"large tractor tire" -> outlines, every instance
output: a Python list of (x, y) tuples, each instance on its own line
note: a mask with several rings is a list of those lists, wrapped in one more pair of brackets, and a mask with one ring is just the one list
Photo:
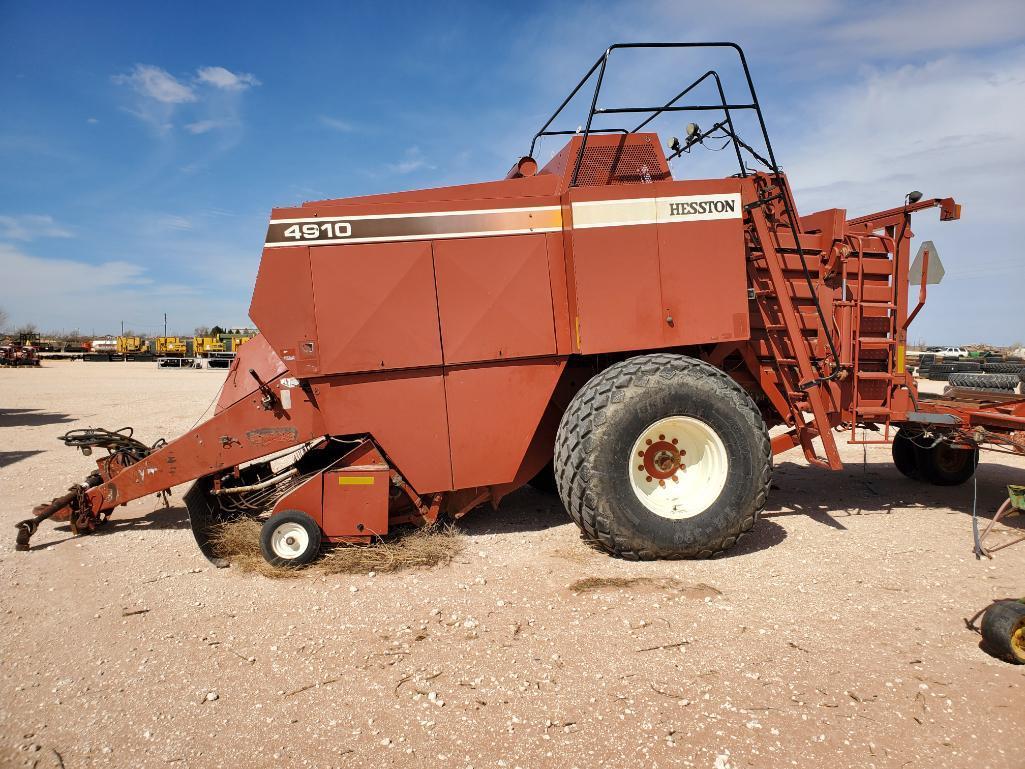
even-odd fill
[(732, 547), (754, 524), (766, 502), (772, 467), (771, 444), (763, 418), (749, 395), (725, 373), (709, 364), (683, 356), (662, 353), (635, 357), (616, 364), (596, 375), (578, 392), (562, 417), (556, 440), (555, 467), (558, 490), (566, 509), (587, 538), (616, 556), (634, 560), (708, 558)]
[(930, 448), (923, 448), (921, 444), (915, 446), (918, 472), (921, 479), (938, 486), (953, 486), (962, 484), (971, 478), (974, 474), (979, 462), (979, 448), (970, 449), (956, 448), (945, 442), (940, 442)]
[(1020, 601), (1007, 600), (994, 602), (986, 611), (981, 624), (981, 629), (984, 645), (993, 655), (1016, 664), (1025, 664), (1025, 603)]
[(968, 388), (973, 389), (1013, 391), (1018, 382), (1018, 375), (1005, 373), (954, 373), (949, 375), (948, 381), (951, 386)]
[(1012, 362), (995, 362), (991, 363), (984, 363), (982, 368), (985, 373), (1012, 374), (1016, 375), (1025, 370), (1025, 364)]
[(906, 430), (901, 427), (895, 436), (891, 448), (892, 455), (895, 467), (905, 476), (912, 479), (919, 479), (919, 473), (916, 446)]

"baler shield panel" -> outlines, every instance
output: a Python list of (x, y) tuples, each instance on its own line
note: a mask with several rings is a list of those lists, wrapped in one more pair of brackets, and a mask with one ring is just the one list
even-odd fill
[(443, 350), (446, 364), (547, 355), (556, 353), (550, 279), (545, 235), (521, 235), (462, 240), (438, 241), (434, 246)]
[(318, 246), (310, 249), (315, 298), (315, 312), (319, 334), (321, 373), (325, 374), (433, 366), (442, 362), (432, 248), (429, 242), (339, 246)]

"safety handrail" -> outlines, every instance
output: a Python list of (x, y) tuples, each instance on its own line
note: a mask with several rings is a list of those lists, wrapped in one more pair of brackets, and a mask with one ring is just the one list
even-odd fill
[[(657, 43), (617, 43), (608, 47), (534, 136), (528, 154), (532, 156), (539, 137), (549, 135), (566, 135), (567, 131), (551, 132), (547, 130), (573, 99), (597, 72), (597, 77), (586, 122), (582, 131), (570, 132), (583, 134), (570, 182), (571, 187), (576, 185), (589, 134), (600, 132), (615, 132), (634, 133), (662, 113), (669, 112), (722, 110), (728, 119), (728, 130), (737, 155), (741, 176), (748, 175), (740, 152), (740, 143), (733, 126), (730, 110), (753, 110), (756, 114), (768, 156), (768, 164), (773, 173), (780, 174), (778, 168), (746, 58), (741, 47), (733, 42)], [(750, 103), (727, 104), (719, 75), (713, 70), (707, 72), (664, 105), (657, 107), (628, 107), (599, 109), (597, 105), (609, 59), (613, 51), (623, 49), (689, 49), (694, 48), (729, 48), (736, 51), (744, 74), (750, 97)], [(594, 115), (651, 113), (648, 118), (632, 131), (620, 129), (592, 129)], [(678, 106), (676, 102), (708, 77), (715, 79), (720, 99), (720, 104)]]

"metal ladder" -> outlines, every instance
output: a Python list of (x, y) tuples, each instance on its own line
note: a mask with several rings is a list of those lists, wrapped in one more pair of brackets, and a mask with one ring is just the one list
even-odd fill
[[(852, 412), (854, 419), (848, 443), (860, 445), (886, 444), (890, 442), (892, 401), (897, 340), (897, 280), (892, 270), (889, 282), (889, 295), (885, 301), (864, 300), (866, 289), (864, 266), (864, 255), (859, 250), (858, 265), (857, 294), (852, 327), (852, 358), (855, 380), (852, 395)], [(865, 309), (883, 309), (886, 316), (872, 316), (881, 320), (886, 319), (884, 336), (864, 336)], [(862, 406), (862, 382), (884, 382), (885, 388), (881, 405)], [(862, 350), (885, 350), (884, 371), (865, 371), (862, 366), (867, 362), (881, 360), (863, 358)], [(881, 438), (868, 439), (865, 435), (866, 429), (862, 429), (862, 438), (858, 437), (857, 422), (876, 424), (881, 420), (883, 429)]]
[[(791, 294), (792, 285), (783, 272), (783, 258), (774, 241), (772, 229), (759, 207), (748, 210), (748, 230), (753, 246), (749, 251), (749, 274), (756, 304), (762, 319), (772, 355), (771, 361), (785, 390), (785, 397), (796, 434), (810, 464), (837, 470), (842, 467), (823, 393), (823, 386), (813, 361), (810, 341), (805, 339), (801, 320)], [(817, 456), (812, 440), (817, 436), (820, 440), (826, 458)], [(805, 410), (812, 412), (813, 420), (809, 423), (805, 417)], [(819, 329), (819, 333), (829, 333), (828, 329)], [(800, 234), (793, 232), (795, 240)]]

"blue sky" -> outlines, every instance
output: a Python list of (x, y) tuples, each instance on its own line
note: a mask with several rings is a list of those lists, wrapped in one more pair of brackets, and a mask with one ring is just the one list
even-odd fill
[[(1025, 271), (1017, 193), (1025, 163), (1025, 13), (1019, 0), (980, 2), (823, 2), (477, 3), (18, 3), (0, 0), (0, 267), (9, 287), (0, 297), (10, 323), (99, 334), (118, 331), (121, 321), (143, 333), (158, 333), (166, 311), (171, 332), (190, 333), (196, 325), (244, 325), (269, 209), (305, 200), (496, 179), (527, 149), (531, 135), (608, 43), (625, 40), (736, 40), (746, 48), (779, 162), (788, 171), (802, 212), (843, 206), (853, 215), (898, 205), (908, 189), (921, 189), (927, 196), (954, 195), (966, 206), (962, 222), (939, 224), (932, 212), (916, 219), (916, 236), (935, 240), (948, 272), (912, 328), (911, 339), (938, 343), (1025, 342), (1021, 289)], [(728, 62), (662, 55), (645, 61), (625, 56), (609, 83), (609, 98), (664, 99), (711, 64), (728, 70)], [(676, 177), (732, 174), (722, 155), (706, 153), (675, 164)], [(558, 145), (549, 140), (538, 154), (542, 163)], [(681, 131), (670, 121), (657, 127), (666, 135)], [(563, 127), (576, 128), (582, 104)]]

